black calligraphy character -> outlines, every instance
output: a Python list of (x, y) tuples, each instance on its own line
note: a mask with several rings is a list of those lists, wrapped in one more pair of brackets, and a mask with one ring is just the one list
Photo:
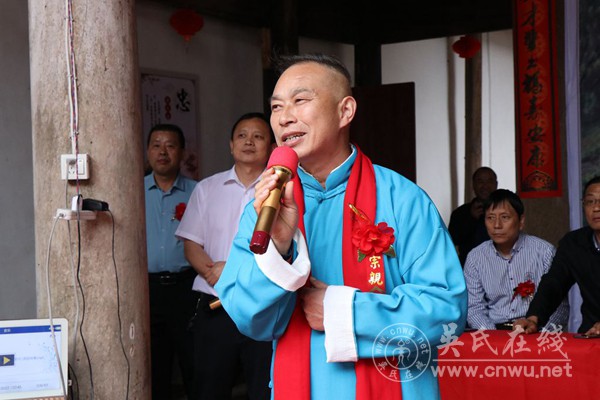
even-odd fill
[(177, 94), (178, 103), (176, 106), (177, 109), (183, 112), (189, 112), (190, 110), (190, 102), (191, 101), (187, 100), (188, 94), (183, 88), (182, 88)]
[(536, 58), (532, 56), (532, 57), (529, 58), (528, 61), (526, 68), (528, 70), (534, 69), (538, 67), (538, 65), (537, 58)]
[(538, 32), (534, 29), (531, 30), (525, 33), (524, 39), (525, 45), (528, 51), (532, 52), (536, 49), (537, 45), (537, 38)]
[(543, 155), (544, 155), (542, 149), (537, 145), (535, 145), (531, 150), (531, 155), (527, 163), (528, 166), (533, 166), (538, 168), (544, 165), (545, 163)]
[(533, 28), (535, 26), (535, 22), (537, 13), (537, 6), (535, 2), (532, 2), (532, 6), (531, 10), (527, 15), (524, 21), (521, 26), (525, 26), (529, 25)]
[(531, 74), (525, 74), (523, 84), (523, 89), (526, 93), (531, 94), (531, 93), (535, 94), (539, 94), (543, 87), (539, 80), (539, 75), (540, 71), (539, 70)]
[(537, 98), (537, 96), (532, 96), (529, 101), (529, 109), (525, 114), (525, 115), (528, 120), (533, 120), (537, 119), (538, 115)]
[(529, 139), (529, 143), (543, 142), (543, 140), (544, 136), (542, 127), (536, 124), (535, 126), (534, 126), (528, 131), (527, 136)]

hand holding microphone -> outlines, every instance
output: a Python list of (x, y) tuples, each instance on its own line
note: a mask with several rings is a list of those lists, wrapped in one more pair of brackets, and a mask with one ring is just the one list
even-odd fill
[[(250, 244), (250, 250), (256, 254), (262, 254), (266, 252), (271, 236), (271, 230), (274, 229), (276, 238), (282, 241), (290, 242), (296, 227), (298, 219), (297, 210), (290, 209), (293, 204), (291, 192), (286, 197), (288, 201), (284, 201), (283, 209), (277, 221), (281, 204), (282, 193), (285, 185), (297, 173), (298, 157), (294, 150), (288, 147), (280, 146), (273, 151), (267, 165), (267, 170), (263, 175), (263, 179), (257, 187), (255, 208), (257, 209), (258, 217)], [(268, 189), (268, 196), (263, 190)], [(258, 203), (264, 198), (263, 204)]]

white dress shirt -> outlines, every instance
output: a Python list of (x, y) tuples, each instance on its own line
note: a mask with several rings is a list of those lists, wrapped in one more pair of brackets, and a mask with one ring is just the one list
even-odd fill
[[(233, 166), (230, 170), (221, 172), (204, 179), (197, 184), (191, 196), (183, 217), (175, 234), (178, 238), (190, 240), (202, 246), (213, 262), (226, 261), (233, 239), (237, 233), (240, 216), (246, 204), (254, 198), (254, 187), (259, 180), (260, 176), (247, 188), (242, 184), (237, 175)], [(199, 275), (194, 279), (193, 290), (216, 295), (213, 287), (208, 284), (204, 278)]]

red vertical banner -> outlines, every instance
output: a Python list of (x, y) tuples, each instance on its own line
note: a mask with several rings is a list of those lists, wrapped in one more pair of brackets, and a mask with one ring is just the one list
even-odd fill
[(514, 0), (514, 30), (516, 127), (517, 137), (516, 145), (519, 175), (517, 185), (519, 195), (524, 198), (560, 197), (562, 193), (560, 151), (557, 57), (556, 32), (556, 0)]

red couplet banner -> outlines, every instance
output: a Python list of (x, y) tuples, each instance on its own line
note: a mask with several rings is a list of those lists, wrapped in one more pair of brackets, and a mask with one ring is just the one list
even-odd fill
[(514, 0), (514, 29), (516, 128), (517, 135), (518, 189), (519, 195), (524, 198), (560, 197), (562, 193), (558, 101), (558, 86), (556, 32), (556, 0)]

